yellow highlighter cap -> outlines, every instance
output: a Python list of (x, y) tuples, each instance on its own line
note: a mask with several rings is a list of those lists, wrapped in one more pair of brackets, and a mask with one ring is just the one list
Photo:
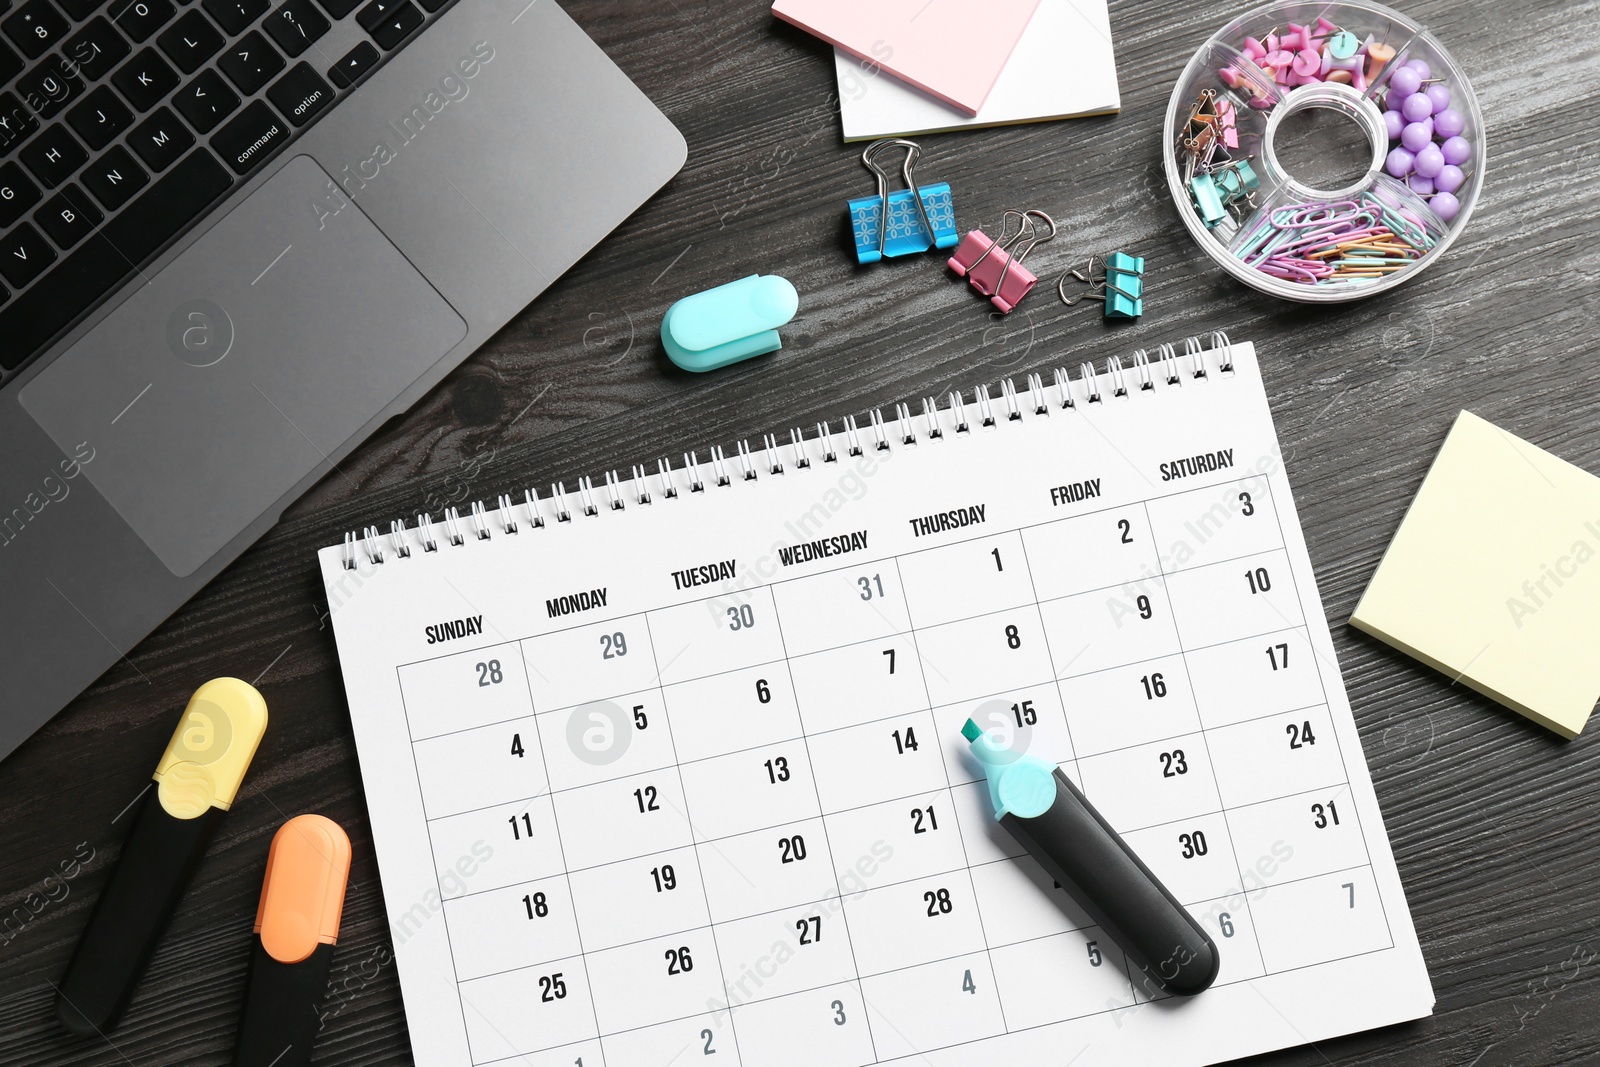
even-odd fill
[(255, 927), (264, 949), (276, 960), (290, 965), (310, 957), (319, 944), (337, 943), (351, 858), (351, 845), (340, 825), (321, 815), (309, 814), (292, 818), (278, 830), (272, 841)]
[(212, 806), (226, 811), (234, 799), (267, 725), (267, 705), (259, 692), (252, 685), (231, 677), (208, 681), (195, 692), (155, 772), (159, 802), (168, 813), (179, 819), (197, 818)]

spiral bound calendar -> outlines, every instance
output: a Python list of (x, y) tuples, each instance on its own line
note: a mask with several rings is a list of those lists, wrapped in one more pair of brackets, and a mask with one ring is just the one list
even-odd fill
[[(420, 1065), (856, 1067), (880, 1062), (1203, 1065), (1428, 1015), (1434, 1000), (1333, 651), (1252, 347), (1214, 338), (924, 402), (609, 475), (356, 534), (319, 553), (353, 722), (414, 1054)], [(959, 726), (970, 716), (1009, 745), (1058, 763), (1210, 934), (1222, 953), (1218, 983), (1192, 1000), (1152, 999), (1116, 949), (997, 824)]]

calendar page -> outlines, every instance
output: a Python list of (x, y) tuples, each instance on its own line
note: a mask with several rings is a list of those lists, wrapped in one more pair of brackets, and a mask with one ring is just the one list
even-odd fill
[[(321, 553), (416, 1062), (423, 1065), (856, 1067), (879, 1062), (1204, 1065), (1430, 1014), (1433, 997), (1330, 640), (1251, 345), (977, 395), (963, 402), (698, 461), (406, 529), (368, 535)], [(969, 716), (1000, 742), (1057, 763), (1208, 932), (1222, 954), (1217, 984), (1193, 999), (1151, 997), (1113, 944), (994, 820), (982, 774), (959, 730)]]

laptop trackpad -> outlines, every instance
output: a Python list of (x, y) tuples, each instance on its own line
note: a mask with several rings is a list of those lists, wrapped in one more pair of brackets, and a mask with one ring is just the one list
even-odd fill
[(67, 454), (85, 442), (96, 451), (83, 473), (176, 576), (189, 576), (310, 473), (329, 469), (328, 457), (466, 335), (466, 324), (358, 207), (342, 198), (325, 172), (306, 155), (294, 159), (22, 389), (20, 403)]

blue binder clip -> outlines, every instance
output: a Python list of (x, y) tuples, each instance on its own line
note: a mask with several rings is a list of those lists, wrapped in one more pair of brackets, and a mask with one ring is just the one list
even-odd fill
[(782, 348), (778, 328), (791, 320), (798, 308), (798, 295), (791, 282), (779, 276), (753, 275), (691, 295), (674, 303), (665, 314), (660, 331), (665, 350), (674, 364), (686, 370), (701, 373)]
[[(919, 188), (914, 177), (914, 167), (920, 156), (920, 147), (913, 141), (902, 139), (883, 139), (871, 143), (862, 154), (862, 163), (877, 176), (877, 195), (848, 200), (848, 208), (858, 262), (863, 264), (877, 262), (883, 258), (954, 247), (959, 241), (954, 213), (952, 193), (947, 182)], [(907, 188), (888, 193), (888, 176), (876, 158), (883, 150), (902, 146), (906, 152), (901, 172)]]
[[(1104, 316), (1109, 319), (1137, 319), (1142, 315), (1143, 275), (1145, 268), (1145, 258), (1116, 252), (1104, 257), (1104, 272), (1100, 277), (1095, 277), (1095, 262), (1098, 256), (1091, 256), (1086, 273), (1073, 269), (1064, 273), (1058, 282), (1058, 291), (1064, 303), (1070, 307), (1085, 299), (1096, 299), (1104, 302)], [(1069, 276), (1089, 286), (1089, 290), (1076, 297), (1068, 298), (1064, 285)]]

